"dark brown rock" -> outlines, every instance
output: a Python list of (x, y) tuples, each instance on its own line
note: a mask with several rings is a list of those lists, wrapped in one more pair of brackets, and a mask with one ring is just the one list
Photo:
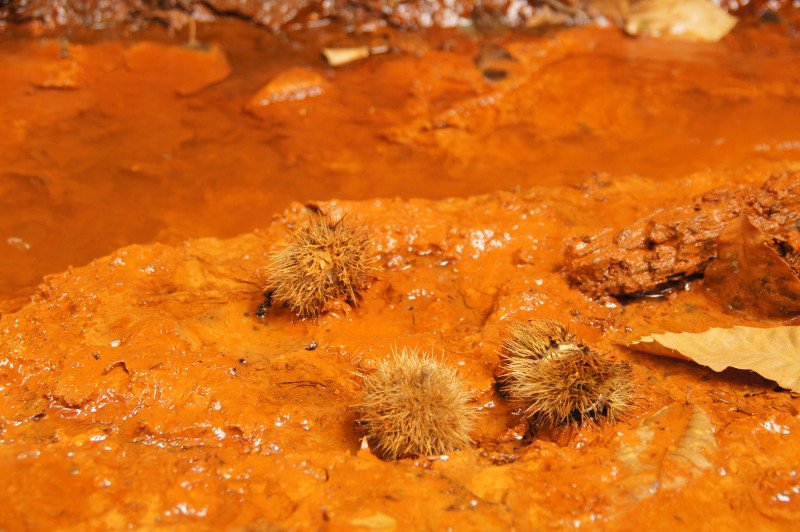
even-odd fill
[(785, 173), (771, 178), (760, 188), (746, 187), (714, 190), (695, 198), (690, 204), (658, 210), (619, 231), (607, 230), (598, 234), (577, 239), (570, 243), (565, 254), (565, 272), (569, 281), (580, 290), (593, 295), (623, 296), (656, 290), (666, 284), (703, 273), (706, 267), (717, 255), (717, 242), (728, 222), (744, 214), (760, 229), (770, 235), (777, 235), (784, 240), (793, 240), (800, 227), (800, 173)]

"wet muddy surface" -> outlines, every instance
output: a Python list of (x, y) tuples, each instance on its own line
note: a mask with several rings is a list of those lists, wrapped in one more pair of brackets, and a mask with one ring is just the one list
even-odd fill
[[(697, 364), (638, 353), (621, 346), (618, 339), (655, 330), (698, 331), (713, 326), (793, 324), (797, 318), (734, 308), (699, 274), (729, 241), (720, 226), (696, 221), (718, 248), (686, 252), (694, 268), (656, 270), (621, 291), (588, 288), (570, 277), (566, 251), (583, 237), (588, 242), (614, 235), (668, 213), (674, 234), (656, 243), (684, 242), (698, 198), (727, 198), (782, 183), (778, 197), (752, 219), (792, 267), (798, 229), (792, 201), (800, 167), (800, 70), (793, 68), (800, 46), (783, 25), (743, 26), (718, 43), (686, 43), (626, 37), (616, 30), (592, 28), (482, 34), (462, 30), (349, 36), (327, 31), (275, 36), (235, 20), (200, 27), (196, 47), (157, 28), (130, 35), (47, 37), (8, 31), (0, 40), (0, 137), (0, 390), (0, 466), (6, 473), (0, 526), (10, 529), (230, 528), (235, 529), (491, 529), (680, 527), (792, 529), (800, 519), (799, 396), (747, 370), (712, 371)], [(604, 356), (630, 364), (638, 398), (620, 422), (528, 434), (518, 409), (497, 393), (495, 379), (503, 333), (509, 321), (535, 317), (557, 319)], [(430, 350), (459, 372), (478, 414), (471, 447), (444, 456), (382, 461), (363, 447), (356, 405), (362, 399), (358, 371), (368, 371), (398, 346)], [(317, 318), (300, 319), (278, 304), (258, 318), (268, 255), (316, 209), (356, 221), (371, 233), (380, 270), (357, 308), (343, 305)], [(372, 56), (340, 68), (329, 67), (319, 52), (324, 46), (369, 45)], [(733, 199), (732, 208), (716, 203), (712, 222), (735, 220), (746, 210)], [(659, 251), (652, 233), (635, 250), (650, 265)], [(681, 286), (639, 297), (666, 279)], [(597, 261), (586, 261), (579, 270), (594, 280)], [(616, 237), (611, 251), (627, 254)]]
[[(263, 226), (292, 199), (415, 196), (435, 198), (470, 195), (504, 188), (582, 183), (594, 173), (633, 174), (670, 181), (693, 171), (798, 157), (798, 70), (790, 68), (799, 44), (776, 31), (747, 29), (718, 44), (693, 44), (631, 39), (616, 32), (585, 28), (542, 35), (396, 34), (366, 40), (395, 50), (334, 71), (318, 54), (322, 45), (349, 45), (355, 42), (335, 34), (313, 33), (303, 38), (271, 36), (256, 28), (231, 22), (200, 28), (200, 41), (225, 43), (206, 49), (187, 49), (180, 38), (171, 39), (158, 30), (126, 40), (34, 39), (7, 35), (0, 44), (4, 82), (0, 88), (0, 126), (5, 143), (0, 158), (2, 185), (0, 299), (22, 301), (45, 274), (80, 265), (128, 243), (178, 243), (190, 236), (231, 236)], [(297, 83), (311, 83), (313, 96), (264, 106), (250, 103), (263, 87), (300, 68)], [(505, 72), (505, 78), (492, 83), (478, 66)]]

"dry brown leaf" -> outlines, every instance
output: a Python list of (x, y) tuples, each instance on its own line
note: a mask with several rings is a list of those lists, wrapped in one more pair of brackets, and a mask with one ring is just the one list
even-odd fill
[(728, 310), (744, 311), (755, 316), (772, 317), (782, 317), (800, 313), (800, 280), (786, 261), (767, 242), (767, 237), (758, 227), (754, 226), (745, 215), (728, 224), (720, 237), (718, 245), (718, 257), (705, 271), (704, 287), (709, 297), (715, 300)]
[(676, 333), (670, 332), (648, 335), (628, 344), (630, 348), (653, 354), (689, 359), (719, 372), (729, 367), (753, 371), (768, 379), (773, 380), (784, 388), (800, 393), (800, 326), (784, 326), (768, 328), (758, 328), (737, 326), (732, 328), (713, 328), (701, 333)]
[(632, 4), (625, 20), (625, 30), (628, 34), (658, 37), (666, 36), (690, 40), (713, 41), (718, 41), (730, 32), (737, 22), (736, 18), (708, 0), (642, 0)]

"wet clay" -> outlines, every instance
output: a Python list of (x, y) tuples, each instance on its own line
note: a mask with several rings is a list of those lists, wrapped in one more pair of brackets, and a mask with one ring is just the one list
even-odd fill
[[(130, 40), (42, 39), (8, 33), (0, 38), (0, 136), (0, 277), (3, 281), (0, 323), (0, 528), (82, 530), (154, 529), (493, 530), (585, 527), (792, 530), (800, 519), (800, 404), (797, 396), (750, 372), (727, 370), (719, 374), (695, 364), (634, 353), (613, 340), (642, 326), (689, 331), (736, 324), (773, 325), (776, 320), (732, 313), (697, 289), (624, 303), (579, 290), (565, 277), (565, 248), (578, 237), (638, 226), (657, 209), (682, 208), (716, 190), (757, 195), (799, 171), (800, 150), (798, 44), (782, 27), (741, 27), (719, 44), (691, 44), (627, 38), (612, 30), (581, 28), (561, 32), (385, 34), (365, 38), (376, 54), (340, 69), (329, 68), (318, 54), (321, 47), (361, 44), (356, 36), (322, 33), (271, 36), (235, 21), (201, 29), (199, 45), (187, 46), (155, 28)], [(534, 317), (559, 320), (599, 354), (631, 366), (637, 400), (616, 424), (587, 424), (531, 434), (517, 409), (497, 394), (495, 377), (507, 323)], [(446, 456), (382, 461), (363, 445), (358, 409), (363, 393), (359, 377), (402, 346), (429, 351), (458, 373), (477, 413), (472, 445)], [(315, 319), (301, 319), (279, 304), (264, 311), (264, 267), (292, 229), (321, 209), (363, 225), (374, 239), (379, 272), (356, 307), (343, 305)]]
[[(234, 21), (200, 27), (197, 38), (206, 45), (193, 48), (155, 28), (130, 42), (86, 37), (75, 30), (72, 39), (33, 39), (8, 32), (0, 42), (0, 64), (5, 80), (0, 86), (0, 132), (5, 143), (0, 158), (0, 311), (22, 306), (43, 275), (78, 266), (127, 244), (156, 241), (174, 245), (191, 236), (228, 237), (264, 226), (292, 200), (408, 196), (442, 198), (534, 185), (600, 187), (607, 175), (641, 174), (669, 184), (698, 169), (721, 169), (800, 157), (799, 99), (800, 71), (787, 67), (799, 53), (797, 41), (784, 36), (784, 26), (741, 27), (720, 44), (697, 44), (628, 38), (615, 31), (586, 28), (542, 34), (390, 33), (359, 38), (321, 32), (279, 37)], [(319, 53), (320, 47), (365, 44), (386, 52), (336, 70), (327, 66)], [(638, 198), (642, 216), (660, 206), (646, 195)], [(504, 79), (488, 80), (485, 72), (505, 72)], [(666, 203), (674, 206), (689, 198), (680, 194)]]
[[(105, 529), (138, 526), (322, 528), (429, 528), (490, 529), (605, 525), (619, 529), (665, 520), (678, 523), (700, 519), (712, 527), (789, 528), (798, 518), (798, 399), (752, 373), (733, 371), (717, 374), (694, 364), (637, 355), (604, 338), (626, 326), (621, 306), (596, 302), (570, 286), (560, 271), (564, 247), (574, 232), (594, 232), (606, 224), (636, 218), (642, 193), (664, 202), (677, 192), (640, 178), (614, 178), (604, 189), (538, 188), (451, 200), (379, 200), (314, 204), (337, 215), (360, 221), (373, 235), (382, 271), (357, 308), (344, 307), (314, 320), (298, 319), (289, 309), (273, 305), (265, 319), (254, 315), (264, 296), (258, 271), (292, 226), (305, 223), (311, 211), (297, 203), (261, 231), (228, 240), (198, 239), (180, 246), (140, 245), (125, 247), (86, 266), (46, 278), (30, 305), (0, 320), (0, 349), (4, 354), (0, 460), (7, 475), (3, 496), (4, 527)], [(631, 364), (638, 395), (634, 408), (617, 423), (574, 427), (563, 433), (529, 435), (517, 428), (521, 415), (497, 394), (494, 377), (502, 335), (509, 320), (536, 316), (558, 319), (608, 357)], [(472, 446), (445, 457), (382, 461), (361, 446), (357, 409), (361, 391), (355, 372), (369, 370), (398, 346), (430, 350), (458, 371), (478, 412)], [(764, 182), (770, 175), (712, 173), (686, 178), (711, 190), (731, 181)]]

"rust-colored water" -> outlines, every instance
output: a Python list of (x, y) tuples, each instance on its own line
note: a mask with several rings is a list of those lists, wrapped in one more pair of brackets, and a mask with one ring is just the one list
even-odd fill
[[(184, 50), (181, 36), (171, 38), (158, 30), (125, 38), (57, 39), (4, 36), (0, 42), (0, 136), (4, 139), (0, 157), (0, 297), (6, 310), (20, 306), (44, 275), (82, 264), (127, 243), (175, 242), (194, 236), (230, 236), (263, 226), (290, 201), (315, 198), (430, 197), (462, 196), (518, 186), (567, 184), (583, 181), (594, 172), (635, 174), (669, 180), (698, 169), (734, 167), (766, 160), (796, 158), (800, 153), (800, 69), (795, 68), (799, 44), (771, 26), (742, 30), (717, 44), (690, 44), (628, 38), (612, 30), (580, 29), (536, 35), (513, 34), (488, 36), (468, 33), (399, 34), (361, 39), (375, 45), (389, 41), (395, 51), (338, 69), (327, 67), (318, 50), (323, 44), (357, 44), (332, 32), (277, 37), (232, 20), (199, 29), (202, 42), (218, 42), (231, 65), (228, 77), (190, 95), (178, 95), (188, 75), (198, 88), (220, 76), (218, 58), (209, 52)], [(245, 103), (274, 76), (298, 64), (326, 77), (330, 85), (324, 96), (269, 106), (258, 117), (244, 111)], [(515, 59), (495, 64), (509, 74), (503, 81), (487, 82), (475, 65), (481, 44), (502, 45)], [(136, 43), (148, 40), (160, 43), (130, 52)]]

